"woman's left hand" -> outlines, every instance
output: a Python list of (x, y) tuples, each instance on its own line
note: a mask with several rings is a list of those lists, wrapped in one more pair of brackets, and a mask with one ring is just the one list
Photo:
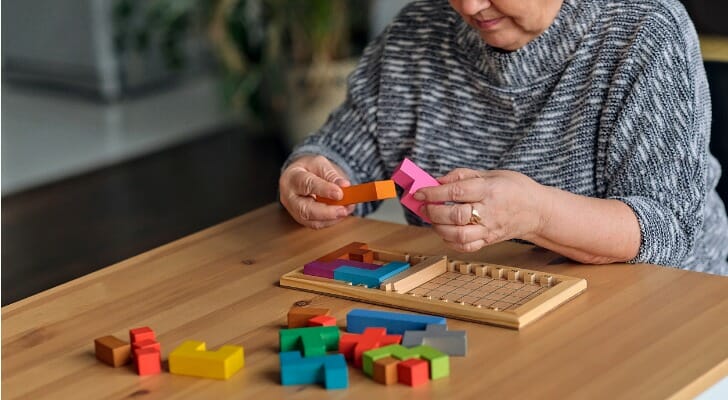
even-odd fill
[(422, 188), (415, 195), (415, 199), (429, 203), (449, 203), (447, 204), (426, 204), (420, 210), (431, 220), (434, 229), (448, 245), (459, 251), (472, 252), (491, 244), (515, 238), (528, 240), (530, 236), (538, 234), (547, 222), (550, 206), (548, 187), (541, 185), (525, 175), (514, 171), (501, 170), (480, 171), (459, 168), (438, 179), (442, 186)]

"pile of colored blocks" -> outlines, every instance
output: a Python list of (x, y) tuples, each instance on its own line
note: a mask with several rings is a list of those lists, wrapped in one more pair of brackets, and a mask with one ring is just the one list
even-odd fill
[[(242, 346), (225, 345), (214, 351), (207, 351), (205, 342), (188, 340), (184, 342), (169, 354), (168, 360), (170, 373), (204, 378), (227, 379), (244, 366), (244, 351)], [(104, 336), (95, 340), (95, 351), (97, 359), (113, 367), (119, 367), (133, 361), (136, 372), (140, 375), (152, 375), (162, 372), (161, 363), (161, 344), (156, 340), (154, 331), (148, 327), (141, 327), (129, 330), (130, 344), (113, 336)]]
[(465, 331), (448, 331), (445, 319), (440, 317), (359, 309), (352, 310), (347, 316), (347, 333), (341, 333), (327, 309), (316, 308), (294, 307), (288, 313), (288, 329), (282, 329), (279, 333), (281, 378), (282, 385), (321, 384), (328, 389), (339, 389), (348, 387), (348, 370), (346, 361), (376, 381), (387, 385), (399, 382), (411, 386), (421, 385), (429, 381), (449, 376), (450, 372), (449, 356), (465, 356), (467, 348)]

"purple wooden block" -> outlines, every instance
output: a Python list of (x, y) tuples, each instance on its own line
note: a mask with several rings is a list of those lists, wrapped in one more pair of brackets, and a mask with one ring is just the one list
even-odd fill
[(365, 263), (351, 260), (339, 259), (328, 262), (312, 261), (312, 262), (305, 264), (303, 272), (304, 274), (322, 277), (332, 279), (334, 278), (334, 270), (342, 266), (348, 266), (370, 270), (375, 270), (381, 267), (381, 265)]

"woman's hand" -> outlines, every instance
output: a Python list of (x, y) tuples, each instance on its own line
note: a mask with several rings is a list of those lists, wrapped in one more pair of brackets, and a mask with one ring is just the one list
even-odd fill
[(339, 206), (329, 205), (315, 201), (315, 196), (321, 196), (336, 200), (340, 200), (344, 196), (340, 187), (351, 186), (348, 178), (344, 172), (336, 165), (323, 156), (304, 156), (297, 159), (284, 170), (279, 180), (280, 201), (296, 221), (305, 226), (315, 229), (319, 229), (333, 225), (339, 222), (353, 211), (355, 206)]
[[(438, 179), (442, 186), (422, 188), (415, 195), (415, 199), (431, 203), (447, 203), (445, 204), (425, 204), (421, 210), (429, 217), (437, 234), (451, 247), (459, 251), (472, 252), (491, 244), (515, 238), (527, 239), (533, 235), (537, 235), (547, 222), (550, 206), (547, 188), (521, 173), (505, 170), (479, 171), (467, 169), (457, 169)], [(477, 210), (480, 220), (473, 216), (473, 210)]]

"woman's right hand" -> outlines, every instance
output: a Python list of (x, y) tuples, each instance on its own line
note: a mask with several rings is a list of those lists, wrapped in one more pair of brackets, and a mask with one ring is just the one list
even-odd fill
[(314, 196), (339, 200), (344, 196), (341, 187), (351, 186), (348, 178), (344, 172), (336, 165), (323, 156), (314, 156), (310, 155), (300, 157), (293, 162), (283, 171), (279, 180), (280, 201), (296, 221), (305, 226), (315, 229), (320, 229), (336, 224), (353, 212), (355, 206), (339, 206), (329, 205), (316, 201)]

